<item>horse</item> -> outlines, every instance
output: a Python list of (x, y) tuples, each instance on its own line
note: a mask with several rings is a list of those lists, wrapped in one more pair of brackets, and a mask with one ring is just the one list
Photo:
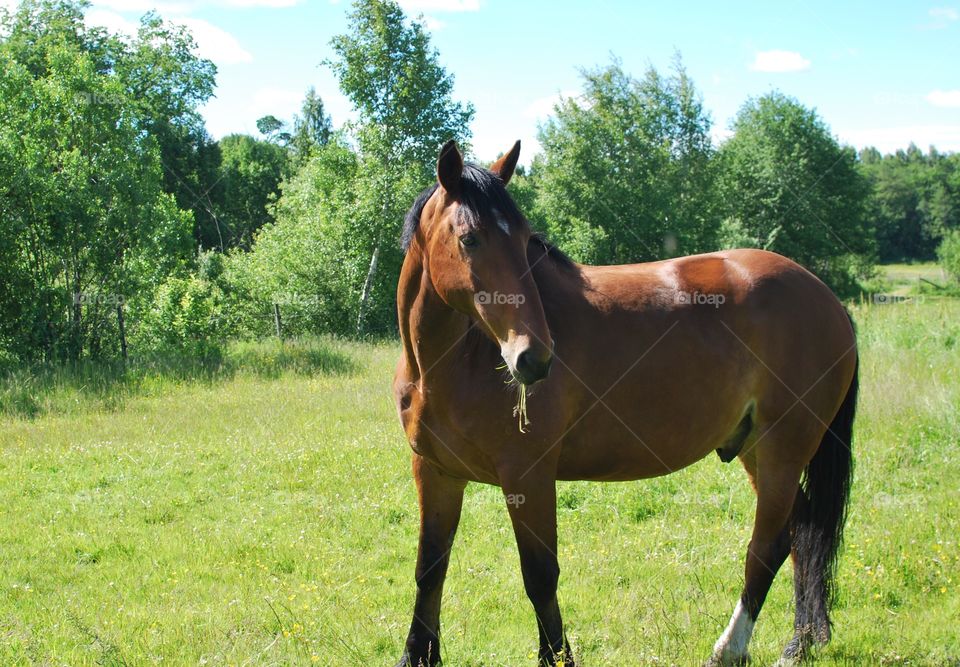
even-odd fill
[(453, 141), (442, 146), (437, 163), (437, 182), (420, 194), (405, 218), (402, 243), (405, 253), (396, 294), (402, 351), (392, 384), (398, 415), (410, 447), (420, 512), (413, 618), (398, 667), (440, 664), (440, 598), (468, 481), (502, 488), (518, 548), (523, 584), (538, 621), (540, 665), (575, 664), (556, 597), (559, 577), (556, 519), (556, 480), (627, 481), (669, 474), (717, 452), (723, 462), (739, 459), (756, 494), (755, 521), (746, 553), (744, 585), (729, 622), (714, 646), (708, 666), (746, 663), (751, 635), (774, 576), (789, 554), (794, 566), (795, 631), (778, 664), (795, 664), (831, 638), (830, 608), (852, 474), (851, 436), (858, 391), (858, 353), (854, 322), (830, 289), (810, 272), (783, 256), (763, 250), (739, 249), (631, 265), (591, 266), (575, 263), (532, 229), (506, 189), (519, 159), (520, 141), (487, 169), (468, 164)]

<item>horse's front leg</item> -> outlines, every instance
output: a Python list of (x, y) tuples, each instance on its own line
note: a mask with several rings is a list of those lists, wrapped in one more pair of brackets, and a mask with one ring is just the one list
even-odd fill
[(460, 518), (465, 482), (446, 475), (418, 455), (413, 456), (413, 472), (418, 491), (420, 511), (420, 529), (416, 573), (417, 592), (413, 616), (403, 655), (396, 667), (432, 667), (440, 663), (440, 644), (439, 640), (441, 597), (452, 545)]
[(539, 628), (539, 664), (552, 666), (561, 661), (565, 667), (574, 665), (573, 656), (565, 636), (556, 594), (559, 576), (559, 569), (557, 553), (556, 498), (555, 477), (536, 470), (526, 470), (521, 466), (517, 470), (501, 471), (501, 483), (511, 518), (519, 551), (523, 580), (526, 592), (534, 608)]

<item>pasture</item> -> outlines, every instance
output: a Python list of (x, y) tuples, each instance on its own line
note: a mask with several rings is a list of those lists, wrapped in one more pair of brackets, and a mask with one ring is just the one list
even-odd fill
[[(295, 343), (233, 344), (221, 364), (132, 369), (85, 367), (68, 372), (19, 371), (0, 382), (0, 664), (391, 665), (400, 656), (413, 602), (417, 511), (407, 449), (388, 390), (399, 348), (396, 342), (354, 343), (322, 339)], [(856, 464), (853, 498), (840, 562), (834, 640), (820, 655), (818, 665), (956, 665), (960, 657), (960, 454), (960, 302), (929, 298), (918, 304), (854, 305), (861, 343), (861, 399), (854, 444)], [(693, 665), (706, 659), (742, 587), (742, 564), (753, 513), (753, 496), (739, 463), (723, 464), (714, 456), (667, 478), (619, 484), (561, 483), (559, 491), (560, 597), (570, 641), (582, 664)], [(536, 652), (534, 616), (523, 590), (514, 539), (499, 488), (470, 485), (445, 589), (443, 620), (444, 653), (447, 665), (534, 665)], [(775, 581), (751, 646), (755, 664), (771, 664), (792, 632), (792, 578), (787, 564)]]

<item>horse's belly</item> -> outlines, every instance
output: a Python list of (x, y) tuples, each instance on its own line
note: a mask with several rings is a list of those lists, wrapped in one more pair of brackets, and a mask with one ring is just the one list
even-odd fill
[(594, 440), (591, 446), (596, 446), (598, 453), (584, 452), (585, 447), (578, 447), (575, 453), (567, 454), (565, 450), (560, 457), (557, 478), (563, 480), (626, 481), (667, 475), (693, 464), (708, 455), (714, 449), (702, 447), (669, 453), (657, 443), (650, 445), (637, 444), (629, 445), (622, 442), (599, 442)]
[(632, 419), (628, 416), (619, 419), (607, 413), (575, 429), (564, 439), (558, 465), (558, 479), (569, 479), (623, 481), (666, 475), (693, 464), (720, 448), (736, 429), (736, 425), (743, 407), (731, 405), (723, 409), (701, 414), (705, 416), (663, 414), (657, 419)]

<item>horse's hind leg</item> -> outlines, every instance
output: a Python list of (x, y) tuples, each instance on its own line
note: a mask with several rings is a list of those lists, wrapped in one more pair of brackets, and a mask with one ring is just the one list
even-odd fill
[(789, 521), (797, 495), (803, 463), (788, 461), (779, 461), (772, 442), (763, 442), (760, 447), (751, 449), (741, 457), (757, 493), (757, 507), (753, 532), (746, 556), (744, 588), (727, 628), (715, 644), (713, 654), (707, 665), (731, 665), (744, 664), (749, 661), (748, 647), (755, 623), (774, 578), (791, 549)]

